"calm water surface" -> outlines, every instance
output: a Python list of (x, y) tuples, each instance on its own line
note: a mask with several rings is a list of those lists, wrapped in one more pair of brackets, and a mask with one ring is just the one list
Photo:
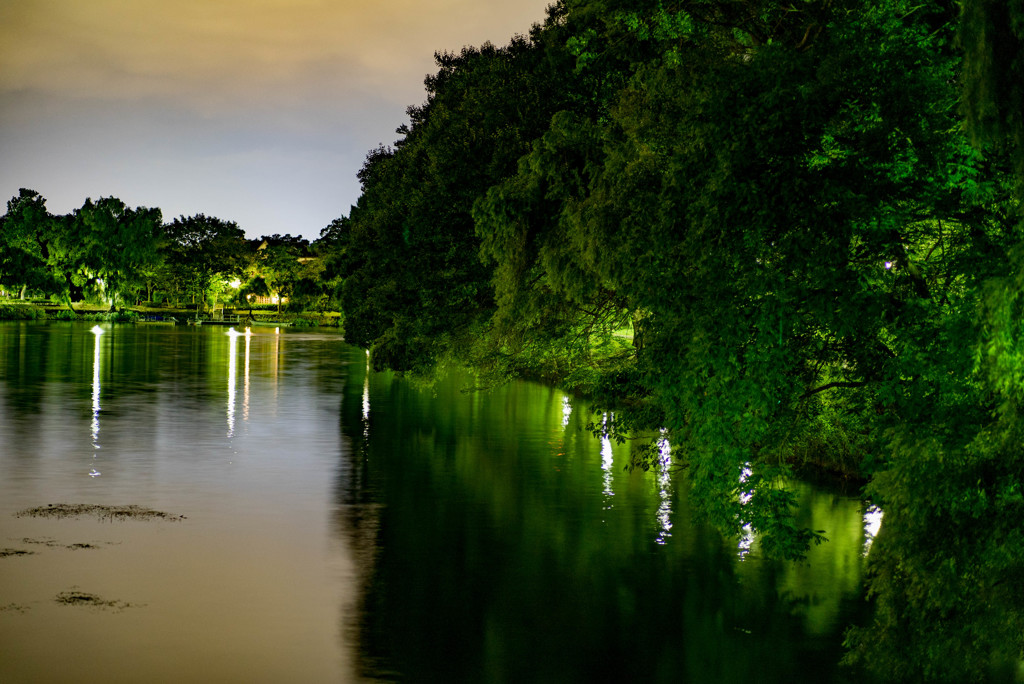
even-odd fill
[[(460, 377), (425, 390), (387, 374), (368, 374), (365, 352), (346, 346), (337, 334), (258, 328), (247, 338), (213, 327), (123, 326), (59, 323), (0, 323), (0, 586), (0, 682), (741, 682), (846, 681), (836, 666), (844, 627), (860, 615), (866, 513), (858, 500), (800, 486), (803, 521), (831, 537), (802, 564), (769, 563), (760, 558), (756, 539), (725, 539), (690, 520), (683, 473), (628, 473), (629, 445), (614, 445), (586, 433), (586, 407), (547, 387), (521, 382), (488, 394), (461, 392), (472, 380)], [(181, 522), (18, 517), (18, 511), (58, 503), (137, 505), (186, 516)], [(56, 600), (65, 591), (97, 596), (92, 605), (67, 605)]]

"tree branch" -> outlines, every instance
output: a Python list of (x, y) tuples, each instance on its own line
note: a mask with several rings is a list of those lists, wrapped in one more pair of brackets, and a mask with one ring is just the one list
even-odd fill
[(834, 388), (855, 388), (867, 385), (867, 383), (862, 381), (835, 381), (811, 390), (806, 391), (800, 398), (802, 399), (807, 398), (817, 393)]

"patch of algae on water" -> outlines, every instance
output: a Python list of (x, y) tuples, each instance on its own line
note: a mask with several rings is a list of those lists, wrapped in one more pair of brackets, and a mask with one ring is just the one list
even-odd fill
[(96, 595), (73, 588), (72, 590), (59, 593), (55, 600), (62, 605), (87, 606), (101, 608), (112, 609), (119, 611), (134, 605), (125, 601), (107, 600)]
[(184, 515), (178, 515), (134, 505), (122, 506), (97, 505), (92, 504), (50, 504), (24, 510), (14, 514), (18, 517), (78, 518), (85, 517), (94, 517), (102, 521), (125, 520), (157, 520), (178, 521), (186, 519)]

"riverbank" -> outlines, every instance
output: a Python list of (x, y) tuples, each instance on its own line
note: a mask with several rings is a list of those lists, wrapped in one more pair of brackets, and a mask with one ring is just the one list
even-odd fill
[[(85, 304), (76, 305), (73, 313), (65, 305), (47, 301), (0, 301), (0, 320), (45, 320), (68, 321), (82, 320), (137, 324), (187, 324), (197, 320), (203, 324), (340, 328), (343, 318), (339, 312), (320, 312), (278, 313), (274, 310), (254, 308), (251, 312), (248, 308), (225, 308), (199, 313), (194, 306), (178, 307), (136, 306), (112, 312), (103, 307)], [(788, 456), (783, 459), (798, 477), (834, 491), (849, 495), (858, 494), (868, 481), (860, 468), (864, 457), (855, 439), (833, 425), (821, 425), (794, 442)], [(585, 378), (577, 374), (570, 377), (550, 367), (544, 372), (520, 373), (521, 378), (554, 387), (584, 401), (595, 402), (608, 399), (608, 387), (600, 387), (593, 378)], [(633, 340), (621, 331), (615, 338), (620, 346), (628, 346)], [(633, 466), (646, 470), (656, 464), (639, 460)], [(651, 439), (656, 442), (657, 434), (651, 433)], [(610, 406), (612, 411), (622, 407)]]
[[(871, 461), (869, 454), (878, 448), (862, 425), (844, 414), (840, 405), (820, 406), (813, 410), (814, 418), (789, 434), (786, 447), (771, 455), (771, 461), (787, 465), (797, 477), (833, 492), (859, 497), (870, 480), (864, 465)], [(596, 372), (593, 367), (560, 368), (555, 364), (539, 367), (525, 363), (512, 373), (489, 370), (490, 376), (478, 368), (472, 368), (484, 388), (491, 388), (513, 377), (553, 387), (594, 406), (601, 406), (612, 418), (611, 433), (613, 440), (620, 429), (615, 423), (626, 413), (658, 415), (657, 409), (643, 407), (653, 398), (626, 395), (622, 389), (631, 371), (626, 365), (618, 374)], [(644, 427), (633, 426), (620, 434), (625, 441), (650, 442), (651, 448), (637, 450), (632, 467), (647, 470), (660, 468), (663, 455), (658, 445), (666, 433), (657, 429), (658, 424), (648, 424)], [(624, 330), (616, 333), (613, 338), (616, 345), (594, 350), (598, 363), (620, 357), (632, 343), (632, 334)], [(674, 447), (671, 464), (686, 464), (685, 449), (669, 437)], [(609, 427), (600, 416), (592, 412), (594, 419), (587, 428), (593, 433)]]
[(63, 321), (90, 320), (123, 323), (175, 323), (184, 324), (190, 321), (229, 323), (234, 321), (243, 326), (246, 321), (256, 325), (275, 325), (301, 327), (340, 327), (342, 318), (339, 312), (278, 312), (274, 310), (239, 308), (223, 308), (210, 311), (198, 311), (195, 306), (173, 307), (133, 306), (111, 311), (109, 307), (86, 304), (76, 304), (72, 312), (65, 304), (48, 301), (31, 301), (10, 300), (0, 302), (0, 320), (52, 320)]

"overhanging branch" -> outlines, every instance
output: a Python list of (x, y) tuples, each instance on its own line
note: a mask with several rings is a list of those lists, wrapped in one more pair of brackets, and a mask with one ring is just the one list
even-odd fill
[(835, 382), (831, 382), (811, 390), (806, 391), (800, 398), (803, 399), (811, 396), (820, 392), (835, 388), (855, 388), (864, 386), (868, 383), (861, 381), (837, 381)]

